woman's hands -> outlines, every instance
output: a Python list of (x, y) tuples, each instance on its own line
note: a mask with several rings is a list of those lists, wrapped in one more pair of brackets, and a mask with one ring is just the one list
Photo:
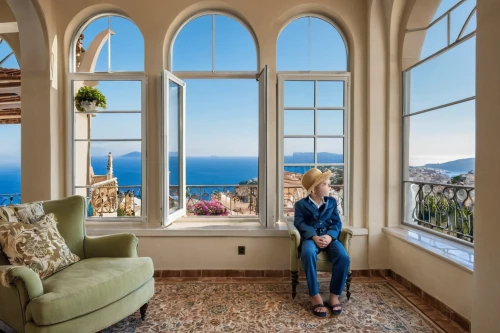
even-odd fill
[(326, 248), (333, 240), (333, 238), (329, 235), (324, 235), (322, 236), (313, 236), (312, 238), (316, 245), (320, 248)]

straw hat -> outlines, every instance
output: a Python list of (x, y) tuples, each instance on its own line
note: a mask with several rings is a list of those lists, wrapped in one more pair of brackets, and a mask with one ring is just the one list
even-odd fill
[(318, 185), (324, 181), (328, 179), (329, 179), (332, 174), (331, 170), (327, 170), (324, 174), (318, 169), (314, 168), (309, 170), (303, 175), (301, 182), (302, 185), (307, 192), (307, 194), (310, 194), (313, 189)]

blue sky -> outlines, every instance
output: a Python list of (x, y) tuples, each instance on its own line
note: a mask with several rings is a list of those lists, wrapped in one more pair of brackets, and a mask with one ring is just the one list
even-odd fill
[[(187, 156), (258, 156), (258, 83), (254, 80), (191, 80), (187, 82), (186, 120)], [(458, 158), (474, 156), (474, 101), (441, 110), (411, 117), (410, 166), (433, 162), (442, 162)], [(342, 71), (347, 69), (345, 46), (339, 33), (328, 23), (319, 19), (302, 18), (292, 22), (282, 32), (277, 42), (277, 69), (282, 71), (305, 70)], [(413, 112), (475, 95), (475, 38), (449, 52), (412, 71), (411, 113)], [(259, 71), (256, 51), (252, 36), (239, 22), (227, 17), (215, 15), (215, 51), (214, 66), (216, 71)], [(179, 34), (174, 44), (173, 71), (191, 70), (210, 71), (212, 67), (212, 16), (205, 16), (189, 22)], [(144, 43), (141, 33), (133, 23), (125, 19), (113, 17), (110, 21), (111, 29), (116, 33), (111, 38), (111, 71), (144, 71)], [(102, 114), (93, 119), (93, 138), (140, 138), (140, 115)], [(97, 86), (108, 99), (108, 110), (140, 110), (140, 82), (101, 82)], [(0, 153), (6, 161), (20, 163), (20, 125), (1, 125), (0, 130)], [(312, 111), (285, 111), (285, 134), (310, 134), (314, 130)], [(285, 105), (290, 106), (311, 107), (311, 82), (288, 83), (285, 92)], [(318, 134), (342, 134), (343, 113), (326, 109), (319, 114)], [(342, 86), (335, 82), (318, 85), (318, 104), (325, 106), (343, 106)], [(422, 59), (446, 44), (446, 22), (437, 24), (430, 30), (422, 51)], [(105, 155), (110, 150), (116, 156), (140, 150), (140, 142), (121, 143), (97, 143), (93, 145), (93, 155)], [(452, 17), (452, 38), (457, 35), (476, 1), (468, 0)], [(91, 23), (85, 30), (84, 46), (86, 50), (94, 37), (108, 27), (108, 18), (101, 18)], [(285, 155), (297, 151), (312, 151), (311, 139), (298, 139), (285, 144)], [(342, 153), (342, 139), (326, 139), (318, 145), (321, 151)], [(105, 44), (98, 59), (95, 71), (108, 72), (108, 48)], [(451, 7), (459, 0), (443, 0), (435, 18)], [(0, 46), (0, 58), (10, 50), (4, 41)], [(3, 66), (17, 68), (17, 62), (13, 58)], [(472, 31), (475, 21), (474, 17), (465, 33)], [(175, 139), (169, 149), (176, 151)]]

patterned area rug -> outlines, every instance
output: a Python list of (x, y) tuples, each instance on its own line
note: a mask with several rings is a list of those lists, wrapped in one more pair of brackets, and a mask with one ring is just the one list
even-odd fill
[[(356, 283), (351, 285), (352, 295), (350, 302), (343, 298), (343, 314), (335, 318), (330, 314), (327, 319), (316, 319), (309, 311), (310, 305), (305, 282), (299, 284), (295, 301), (291, 297), (291, 287), (289, 283), (169, 283), (158, 280), (156, 284), (156, 292), (149, 304), (146, 321), (142, 322), (138, 311), (113, 326), (101, 331), (106, 333), (115, 332), (268, 332), (393, 332), (443, 333), (440, 329), (401, 296), (387, 283)], [(328, 296), (328, 283), (323, 281), (320, 285), (321, 295)]]

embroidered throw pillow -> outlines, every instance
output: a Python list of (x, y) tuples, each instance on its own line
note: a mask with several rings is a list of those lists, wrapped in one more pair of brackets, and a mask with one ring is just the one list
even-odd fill
[(43, 207), (42, 202), (37, 202), (33, 203), (0, 207), (0, 224), (9, 222), (12, 223), (19, 222), (32, 224), (34, 223), (45, 214)]
[(57, 228), (57, 221), (53, 213), (41, 217), (32, 224), (28, 224), (20, 222), (0, 224), (0, 245), (3, 251), (12, 265), (23, 265), (28, 267), (34, 271), (43, 279), (72, 264), (77, 262), (81, 259), (71, 252), (65, 243), (64, 239), (60, 234)]

